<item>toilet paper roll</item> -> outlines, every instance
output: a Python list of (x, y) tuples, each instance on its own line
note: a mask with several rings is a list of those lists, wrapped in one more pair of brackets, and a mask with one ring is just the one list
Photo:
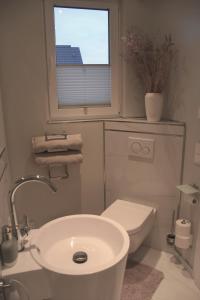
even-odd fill
[(191, 222), (189, 220), (185, 219), (178, 219), (177, 221), (176, 219), (176, 224), (175, 231), (176, 235), (186, 237), (190, 236), (191, 232)]
[(187, 249), (191, 246), (192, 242), (192, 235), (185, 237), (176, 235), (175, 240), (175, 246), (178, 248), (183, 249)]

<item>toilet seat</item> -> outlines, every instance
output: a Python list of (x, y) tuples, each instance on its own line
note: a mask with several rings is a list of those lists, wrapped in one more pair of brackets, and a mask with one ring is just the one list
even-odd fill
[(117, 199), (114, 203), (109, 206), (102, 214), (102, 216), (112, 219), (122, 225), (125, 229), (129, 235), (135, 234), (136, 232), (141, 231), (150, 218), (155, 214), (155, 209), (151, 207), (131, 202), (123, 200)]

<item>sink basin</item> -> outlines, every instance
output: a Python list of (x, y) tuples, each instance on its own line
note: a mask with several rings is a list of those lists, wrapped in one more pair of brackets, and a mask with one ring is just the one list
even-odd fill
[[(36, 237), (31, 242), (31, 252), (35, 260), (43, 267), (49, 270), (64, 274), (78, 275), (83, 274), (88, 274), (101, 271), (112, 266), (122, 259), (122, 258), (126, 253), (129, 246), (129, 239), (125, 230), (118, 224), (106, 218), (94, 215), (74, 215), (70, 216), (64, 217), (51, 221), (40, 228)], [(82, 252), (86, 254), (87, 258), (86, 262), (80, 263), (74, 262), (73, 257), (77, 252)]]
[[(50, 284), (53, 290), (54, 299), (66, 299), (66, 294), (74, 300), (87, 299), (115, 300), (120, 299), (120, 294), (129, 246), (129, 238), (126, 232), (120, 224), (104, 217), (93, 215), (73, 215), (56, 219), (46, 224), (39, 229), (37, 235), (32, 238), (31, 243), (31, 253), (36, 262), (46, 270), (51, 282)], [(100, 294), (99, 299), (97, 295), (98, 289)]]

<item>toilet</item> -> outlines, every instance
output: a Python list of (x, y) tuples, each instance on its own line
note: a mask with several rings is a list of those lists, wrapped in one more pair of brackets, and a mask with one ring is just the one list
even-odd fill
[(102, 214), (102, 216), (108, 218), (117, 222), (123, 226), (129, 235), (130, 241), (129, 253), (132, 253), (136, 251), (148, 235), (152, 229), (155, 217), (156, 209), (148, 206), (135, 203), (123, 200), (118, 199), (105, 210)]

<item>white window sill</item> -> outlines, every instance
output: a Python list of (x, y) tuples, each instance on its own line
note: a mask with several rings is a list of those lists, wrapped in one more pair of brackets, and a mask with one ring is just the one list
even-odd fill
[(182, 126), (186, 123), (177, 121), (169, 120), (163, 120), (159, 122), (149, 122), (144, 118), (127, 118), (123, 117), (113, 116), (114, 117), (109, 117), (105, 118), (103, 117), (95, 118), (95, 117), (88, 119), (81, 119), (61, 120), (48, 120), (47, 123), (50, 124), (70, 123), (91, 122), (101, 122), (105, 121), (120, 122), (141, 123), (152, 125), (154, 124), (165, 125), (171, 125)]

